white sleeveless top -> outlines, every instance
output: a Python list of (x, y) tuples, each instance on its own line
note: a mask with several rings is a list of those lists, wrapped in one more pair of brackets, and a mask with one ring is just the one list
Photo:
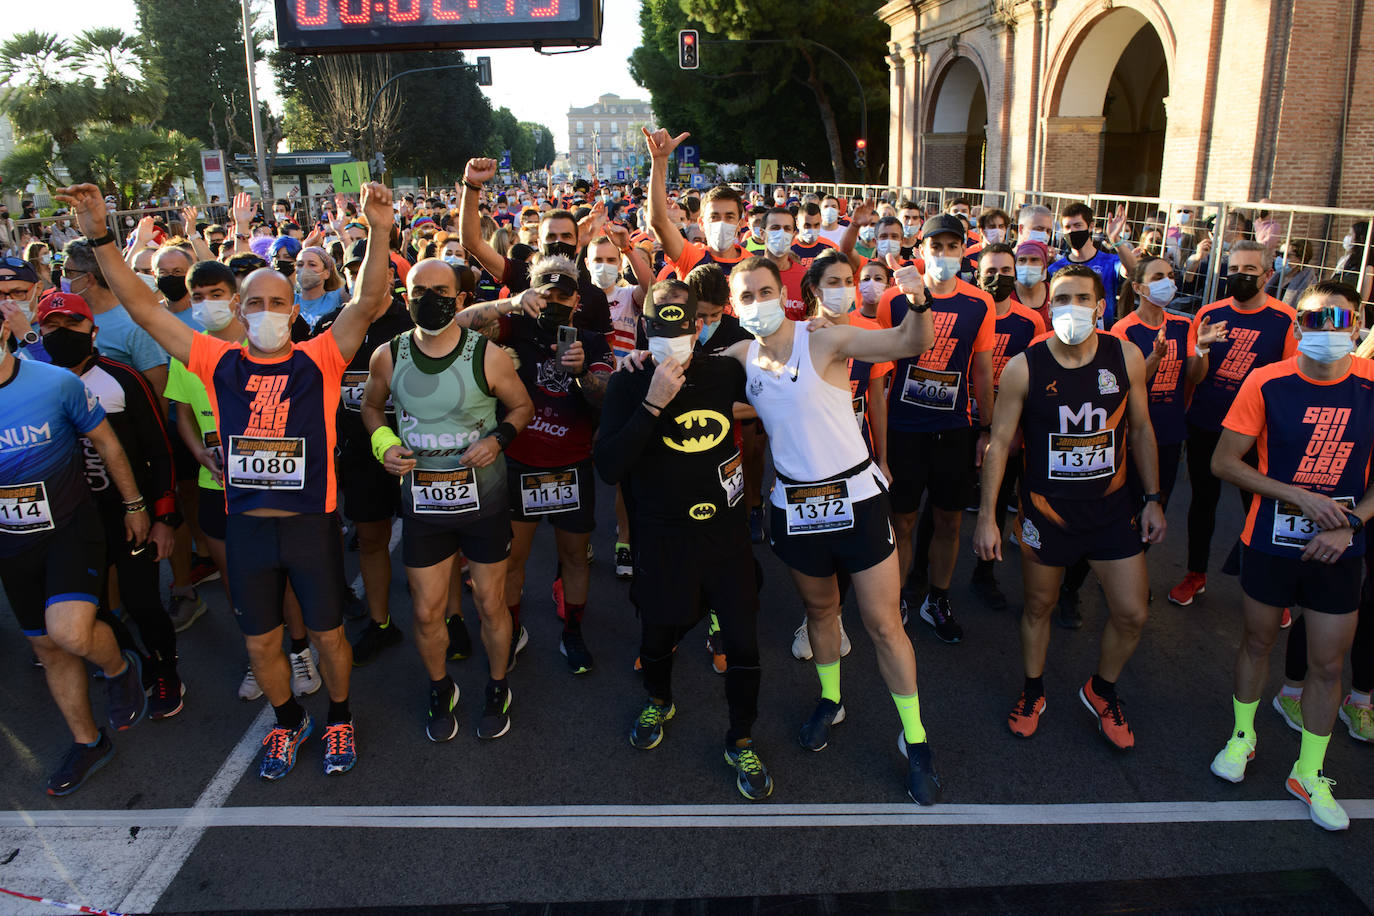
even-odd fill
[[(778, 377), (756, 365), (760, 344), (756, 337), (750, 344), (746, 359), (747, 396), (766, 428), (774, 464), (779, 473), (796, 482), (811, 483), (834, 480), (858, 465), (864, 468), (848, 478), (850, 497), (857, 501), (877, 495), (880, 491), (875, 468), (855, 420), (850, 392), (826, 382), (814, 368), (810, 355), (811, 333), (804, 321), (796, 324), (791, 356)], [(774, 504), (784, 508), (783, 481), (777, 480), (770, 496)]]

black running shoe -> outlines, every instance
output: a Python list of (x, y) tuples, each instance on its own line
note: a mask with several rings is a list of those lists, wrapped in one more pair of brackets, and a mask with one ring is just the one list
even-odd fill
[(516, 665), (517, 657), (525, 648), (529, 640), (529, 636), (526, 628), (522, 624), (518, 631), (513, 635), (507, 662), (507, 673), (513, 670)]
[(565, 630), (560, 638), (560, 650), (566, 659), (570, 670), (575, 674), (582, 674), (590, 671), (593, 665), (593, 658), (586, 645), (580, 630)]
[(510, 727), (510, 718), (508, 714), (512, 698), (512, 693), (509, 687), (502, 687), (489, 681), (486, 688), (484, 706), (477, 728), (477, 736), (482, 739), (496, 739), (506, 734)]
[(993, 574), (989, 572), (982, 575), (975, 573), (970, 582), (971, 591), (989, 608), (993, 610), (1004, 610), (1008, 605), (1007, 598), (1000, 588)]
[(1083, 619), (1080, 608), (1080, 600), (1077, 592), (1061, 589), (1055, 615), (1056, 621), (1062, 628), (1071, 629), (1080, 629), (1083, 625)]
[(618, 579), (627, 580), (633, 578), (633, 564), (631, 552), (629, 546), (618, 542), (615, 553), (615, 574)]
[(928, 595), (920, 610), (920, 618), (933, 628), (938, 638), (948, 644), (959, 644), (963, 637), (963, 628), (955, 619), (947, 595), (932, 600)]
[(920, 806), (929, 806), (935, 804), (941, 792), (941, 784), (933, 769), (932, 756), (928, 742), (914, 743), (906, 742), (904, 735), (899, 734), (899, 747), (908, 761), (907, 795)]
[(664, 734), (664, 724), (675, 716), (675, 704), (661, 705), (649, 700), (638, 716), (630, 734), (630, 743), (635, 747), (641, 749), (652, 749), (660, 743)]
[(814, 712), (801, 729), (799, 739), (801, 746), (812, 751), (819, 752), (828, 746), (830, 728), (844, 721), (845, 717), (845, 710), (842, 704), (823, 698), (818, 701)]
[(448, 660), (463, 660), (469, 658), (472, 652), (472, 642), (463, 617), (459, 614), (446, 618), (446, 626), (449, 638)]
[(752, 741), (747, 740), (743, 746), (734, 745), (726, 748), (724, 755), (725, 761), (737, 771), (737, 787), (743, 796), (751, 800), (758, 800), (768, 797), (773, 792), (773, 782), (766, 768), (754, 749)]
[(136, 652), (126, 650), (122, 653), (127, 663), (124, 673), (107, 679), (108, 705), (107, 713), (110, 725), (115, 731), (123, 731), (135, 725), (144, 718), (148, 707), (148, 698), (145, 692), (142, 679), (142, 661)]
[(749, 510), (748, 519), (750, 534), (750, 539), (753, 544), (759, 544), (763, 542), (765, 538), (764, 527), (764, 511), (761, 505)]
[(394, 621), (384, 628), (380, 626), (374, 621), (369, 621), (365, 630), (353, 641), (353, 666), (358, 667), (367, 665), (374, 661), (384, 649), (400, 644), (404, 636)]
[(157, 720), (169, 718), (178, 714), (183, 708), (183, 698), (186, 692), (185, 686), (179, 677), (174, 662), (155, 661), (152, 665), (153, 673), (153, 683), (149, 700), (148, 714), (151, 719)]
[(445, 742), (455, 737), (458, 731), (458, 724), (454, 709), (460, 694), (457, 684), (452, 684), (450, 690), (442, 690), (431, 688), (429, 696), (429, 707), (426, 731), (430, 740), (437, 743)]
[(47, 794), (54, 796), (66, 796), (77, 790), (87, 778), (106, 764), (114, 756), (114, 747), (103, 727), (99, 732), (99, 740), (93, 748), (80, 743), (73, 743), (64, 756), (57, 769), (48, 780), (46, 787)]

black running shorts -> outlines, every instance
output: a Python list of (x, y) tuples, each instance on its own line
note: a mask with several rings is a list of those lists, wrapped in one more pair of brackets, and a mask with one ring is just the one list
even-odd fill
[(595, 501), (597, 481), (591, 459), (572, 465), (559, 468), (536, 468), (506, 458), (511, 520), (515, 522), (537, 522), (546, 519), (556, 529), (575, 534), (591, 533), (595, 528)]
[(70, 601), (82, 601), (97, 605), (104, 590), (106, 563), (103, 524), (97, 508), (89, 501), (79, 506), (72, 518), (63, 525), (34, 539), (33, 545), (16, 556), (0, 558), (0, 583), (23, 633), (31, 637), (46, 635), (46, 609), (53, 604)]
[(1043, 566), (1069, 567), (1081, 560), (1111, 561), (1132, 557), (1144, 550), (1134, 500), (1128, 488), (1123, 488), (1101, 500), (1053, 501), (1030, 492), (1023, 479), (1017, 530), (1022, 550)]
[(497, 563), (509, 557), (512, 536), (511, 519), (507, 512), (501, 511), (478, 518), (461, 527), (435, 525), (413, 516), (405, 518), (402, 528), (402, 553), (404, 566), (417, 569), (433, 566), (453, 556), (461, 550), (465, 558), (475, 563)]
[(305, 626), (314, 632), (327, 632), (341, 626), (345, 587), (340, 524), (335, 513), (269, 517), (234, 514), (227, 518), (226, 545), (229, 582), (236, 618), (243, 633), (249, 636), (267, 634), (284, 623), (282, 609), (285, 586), (289, 581), (301, 604)]
[(842, 569), (852, 575), (877, 565), (896, 549), (888, 494), (881, 493), (853, 504), (854, 525), (850, 528), (829, 532), (792, 535), (787, 534), (787, 517), (785, 511), (770, 502), (770, 542), (775, 554), (788, 567), (808, 576), (825, 579)]
[(1363, 556), (1344, 556), (1334, 564), (1270, 554), (1242, 545), (1241, 564), (1241, 587), (1246, 596), (1262, 604), (1278, 608), (1303, 608), (1320, 613), (1335, 614), (1353, 614), (1359, 609), (1363, 567)]
[(935, 508), (948, 511), (962, 511), (974, 502), (978, 473), (974, 463), (978, 429), (966, 428), (935, 432), (909, 432), (894, 430), (888, 431), (888, 465), (894, 477), (890, 489), (893, 512), (906, 515), (919, 510), (922, 495), (928, 491), (930, 504)]

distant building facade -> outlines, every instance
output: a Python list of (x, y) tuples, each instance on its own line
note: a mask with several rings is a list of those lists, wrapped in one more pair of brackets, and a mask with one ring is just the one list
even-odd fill
[(614, 94), (606, 94), (599, 97), (595, 104), (583, 108), (571, 107), (568, 114), (568, 167), (576, 177), (615, 180), (619, 172), (625, 172), (627, 177), (646, 162), (640, 126), (655, 129), (651, 103), (637, 99), (623, 99)]

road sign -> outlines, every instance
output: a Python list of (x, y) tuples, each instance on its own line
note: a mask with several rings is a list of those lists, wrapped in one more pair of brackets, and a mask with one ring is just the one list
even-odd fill
[(331, 166), (331, 176), (336, 193), (345, 194), (351, 193), (355, 194), (360, 193), (362, 185), (370, 180), (370, 172), (367, 162), (350, 162)]
[(679, 159), (682, 166), (693, 167), (699, 165), (699, 148), (694, 145), (684, 145), (679, 148)]
[(505, 169), (511, 168), (511, 150), (503, 150), (500, 161), (500, 168)]
[(778, 182), (778, 161), (774, 159), (757, 159), (755, 165), (755, 182), (761, 184), (773, 184)]
[(626, 171), (623, 169), (621, 169), (616, 171), (616, 179), (622, 181), (626, 179)]
[(691, 187), (699, 189), (705, 188), (706, 180), (704, 174), (696, 173), (691, 176)]

